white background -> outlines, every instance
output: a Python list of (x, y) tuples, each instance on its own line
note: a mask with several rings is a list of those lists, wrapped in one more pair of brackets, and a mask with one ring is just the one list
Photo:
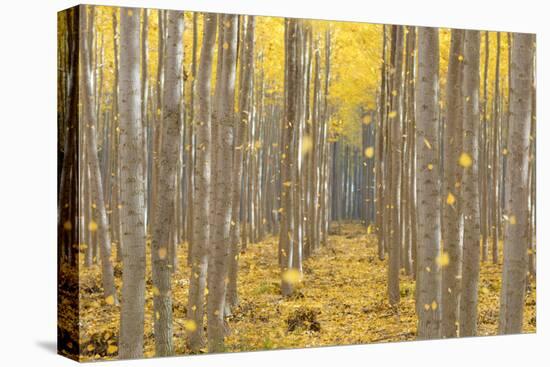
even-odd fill
[[(0, 13), (0, 163), (0, 244), (3, 249), (0, 259), (0, 364), (4, 366), (66, 366), (74, 363), (55, 354), (56, 324), (56, 11), (79, 3), (59, 0), (24, 1), (3, 1)], [(462, 366), (466, 365), (529, 366), (548, 365), (549, 333), (548, 270), (550, 262), (546, 241), (548, 237), (548, 221), (544, 217), (549, 201), (547, 191), (549, 177), (545, 165), (548, 152), (549, 129), (544, 122), (545, 97), (544, 90), (549, 81), (547, 72), (549, 43), (548, 9), (543, 0), (490, 1), (364, 0), (251, 0), (101, 1), (104, 5), (120, 5), (268, 15), (278, 15), (339, 20), (471, 28), (497, 30), (536, 32), (538, 47), (538, 171), (538, 302), (537, 335), (480, 338), (442, 341), (416, 342), (269, 352), (246, 353), (118, 362), (109, 362), (114, 366), (198, 366), (221, 365), (230, 366), (311, 365), (324, 366), (353, 365)]]

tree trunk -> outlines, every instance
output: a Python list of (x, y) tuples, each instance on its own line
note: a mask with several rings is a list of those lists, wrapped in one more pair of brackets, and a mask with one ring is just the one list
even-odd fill
[(478, 287), (480, 267), (480, 227), (478, 185), (479, 154), (478, 145), (480, 122), (479, 95), (480, 76), (480, 31), (465, 31), (464, 52), (464, 84), (463, 88), (465, 105), (464, 112), (462, 165), (463, 169), (462, 185), (463, 193), (464, 236), (462, 274), (462, 290), (460, 302), (460, 336), (475, 336), (477, 332), (477, 319)]
[(122, 303), (120, 325), (119, 358), (139, 358), (143, 356), (144, 315), (145, 293), (145, 244), (146, 240), (145, 233), (144, 191), (145, 185), (142, 167), (143, 163), (143, 133), (141, 117), (141, 97), (139, 92), (141, 85), (139, 69), (140, 64), (139, 47), (140, 33), (140, 13), (138, 9), (132, 8), (120, 8), (120, 84), (119, 88), (120, 136), (121, 184), (121, 202), (122, 240), (125, 245), (122, 252), (123, 270)]
[(534, 35), (516, 33), (513, 38), (512, 45), (510, 107), (511, 114), (509, 138), (510, 143), (507, 164), (507, 172), (513, 172), (507, 181), (505, 210), (508, 218), (504, 227), (504, 260), (500, 301), (500, 312), (499, 333), (506, 334), (520, 333), (522, 329), (525, 294), (525, 285), (527, 269), (527, 253), (529, 240), (528, 225), (528, 196), (529, 192), (528, 181), (528, 167), (533, 93), (530, 92), (533, 84), (533, 52), (535, 39)]
[(197, 90), (198, 108), (196, 120), (196, 144), (198, 148), (194, 167), (192, 239), (193, 246), (192, 257), (187, 316), (194, 324), (189, 330), (189, 347), (194, 353), (198, 353), (203, 344), (204, 297), (208, 262), (209, 226), (210, 202), (209, 192), (211, 184), (211, 103), (211, 84), (214, 49), (216, 40), (217, 14), (205, 14), (199, 69), (197, 77)]
[(437, 265), (436, 260), (440, 250), (440, 224), (439, 201), (440, 196), (439, 187), (439, 154), (438, 150), (439, 130), (438, 105), (439, 101), (439, 28), (418, 27), (418, 73), (416, 81), (416, 125), (417, 171), (417, 213), (419, 218), (417, 236), (417, 269), (416, 310), (418, 317), (417, 335), (419, 339), (432, 339), (440, 337), (441, 316), (440, 303), (441, 303), (440, 270)]
[(162, 100), (162, 125), (155, 130), (160, 146), (158, 161), (157, 178), (153, 177), (154, 181), (158, 183), (156, 199), (153, 203), (151, 223), (151, 248), (155, 319), (154, 326), (156, 356), (167, 356), (173, 354), (172, 307), (170, 275), (171, 276), (171, 262), (169, 256), (170, 230), (174, 221), (176, 171), (179, 157), (182, 123), (180, 110), (181, 106), (183, 75), (182, 76), (183, 46), (182, 40), (184, 24), (182, 12), (169, 11), (166, 18), (166, 52), (163, 95)]
[(392, 36), (394, 51), (392, 55), (393, 66), (395, 71), (392, 82), (392, 111), (389, 118), (391, 141), (390, 176), (390, 187), (389, 194), (391, 198), (389, 225), (390, 232), (389, 243), (388, 278), (388, 291), (389, 301), (392, 306), (397, 306), (400, 300), (399, 279), (401, 256), (401, 250), (400, 209), (400, 188), (401, 152), (403, 108), (402, 104), (403, 100), (403, 38), (404, 32), (402, 26), (392, 26)]
[[(98, 222), (92, 221), (85, 226), (91, 231), (97, 232), (97, 238), (100, 245), (103, 289), (105, 300), (108, 304), (116, 304), (117, 300), (114, 282), (114, 277), (113, 266), (110, 259), (111, 255), (111, 241), (109, 227), (105, 205), (100, 169), (99, 165), (97, 141), (97, 120), (91, 99), (92, 91), (90, 65), (85, 60), (89, 58), (90, 47), (85, 37), (81, 37), (80, 40), (82, 77), (83, 85), (82, 93), (83, 109), (83, 118), (87, 123), (85, 132), (87, 141), (86, 148), (87, 163), (91, 174), (89, 185), (96, 208)], [(84, 35), (86, 31), (87, 6), (80, 6), (80, 34)]]
[(444, 130), (444, 139), (443, 143), (444, 157), (443, 167), (444, 171), (442, 199), (444, 201), (442, 221), (442, 234), (443, 250), (438, 259), (443, 271), (442, 280), (442, 338), (457, 337), (458, 315), (458, 306), (460, 290), (461, 240), (461, 234), (460, 227), (462, 200), (460, 188), (461, 178), (461, 173), (459, 165), (459, 158), (462, 146), (463, 102), (462, 86), (464, 43), (464, 31), (452, 29), (451, 45), (447, 78), (447, 99), (446, 103), (447, 113)]
[(231, 220), (231, 195), (226, 194), (231, 190), (231, 178), (227, 179), (227, 175), (233, 171), (233, 164), (232, 159), (224, 159), (232, 156), (233, 146), (234, 104), (236, 68), (236, 49), (238, 36), (237, 15), (223, 15), (221, 19), (219, 41), (220, 45), (218, 57), (218, 67), (217, 71), (219, 78), (216, 84), (214, 116), (212, 132), (213, 151), (212, 164), (212, 176), (214, 196), (212, 197), (213, 209), (211, 205), (213, 225), (210, 235), (211, 243), (210, 256), (208, 260), (208, 274), (207, 281), (209, 289), (207, 307), (208, 348), (209, 352), (224, 352), (224, 312), (226, 288), (225, 281), (227, 275), (228, 259), (230, 251), (229, 239)]
[(234, 161), (234, 168), (232, 174), (232, 205), (231, 242), (231, 252), (229, 260), (229, 269), (226, 302), (229, 309), (238, 304), (237, 280), (240, 234), (241, 223), (240, 218), (241, 196), (243, 169), (243, 152), (245, 147), (248, 128), (251, 114), (250, 112), (253, 89), (254, 57), (254, 40), (255, 18), (252, 16), (246, 16), (244, 22), (244, 41), (242, 45), (242, 57), (240, 61), (240, 67), (241, 82), (239, 94), (239, 119), (236, 119), (235, 124), (236, 139), (234, 153), (233, 157)]

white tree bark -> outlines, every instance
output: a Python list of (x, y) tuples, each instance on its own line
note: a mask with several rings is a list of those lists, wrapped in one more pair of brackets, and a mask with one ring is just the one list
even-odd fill
[(168, 11), (166, 21), (166, 51), (162, 105), (162, 127), (156, 130), (160, 135), (159, 139), (160, 147), (156, 182), (158, 182), (158, 189), (152, 216), (152, 246), (151, 250), (154, 293), (154, 302), (155, 318), (154, 327), (156, 356), (167, 356), (173, 354), (172, 304), (170, 279), (171, 273), (171, 262), (169, 257), (170, 233), (172, 225), (175, 221), (174, 215), (174, 205), (177, 163), (179, 158), (179, 151), (182, 126), (180, 104), (182, 96), (183, 74), (182, 70), (183, 56), (183, 34), (184, 28), (183, 13), (178, 11)]
[(462, 76), (463, 64), (461, 60), (464, 54), (464, 31), (453, 29), (452, 31), (447, 78), (447, 85), (446, 106), (447, 110), (443, 140), (444, 160), (443, 164), (444, 170), (442, 189), (443, 210), (442, 215), (442, 233), (443, 251), (440, 263), (443, 267), (442, 282), (442, 337), (448, 338), (457, 336), (459, 318), (458, 307), (460, 287), (461, 253), (461, 234), (460, 227), (462, 198), (460, 194), (461, 172), (459, 161), (462, 145), (463, 102), (462, 87)]
[(531, 34), (522, 34), (516, 33), (512, 38), (510, 106), (509, 149), (507, 164), (507, 171), (512, 173), (506, 182), (506, 190), (505, 211), (508, 218), (504, 227), (504, 261), (500, 302), (500, 313), (499, 332), (503, 334), (521, 333), (522, 327), (527, 271), (527, 254), (530, 235), (528, 228), (528, 194), (529, 190), (528, 181), (528, 171), (532, 102), (533, 95), (531, 91), (534, 82), (533, 77), (533, 50), (535, 46), (535, 36)]
[[(96, 206), (97, 223), (84, 223), (92, 230), (97, 231), (97, 240), (100, 246), (100, 252), (102, 272), (102, 280), (104, 291), (104, 296), (107, 303), (116, 304), (117, 302), (116, 292), (114, 284), (114, 276), (113, 267), (110, 259), (111, 255), (111, 241), (109, 227), (105, 205), (98, 155), (97, 138), (97, 119), (91, 98), (93, 94), (92, 90), (90, 64), (87, 62), (90, 52), (90, 46), (85, 37), (80, 37), (80, 42), (81, 56), (80, 60), (82, 73), (82, 81), (83, 121), (80, 122), (85, 129), (86, 139), (86, 150), (87, 162), (91, 175), (89, 184), (92, 194), (92, 198)], [(80, 35), (86, 35), (86, 28), (87, 6), (80, 6)], [(88, 246), (92, 246), (89, 242)]]
[(119, 350), (119, 358), (142, 358), (143, 352), (145, 286), (145, 205), (144, 198), (145, 184), (143, 172), (143, 131), (141, 121), (140, 36), (140, 10), (133, 8), (120, 8), (120, 63), (118, 108), (119, 112), (120, 134), (120, 172), (121, 192), (120, 211), (122, 226), (122, 240), (124, 244), (122, 256), (123, 268), (122, 303), (121, 308)]
[(418, 71), (416, 83), (416, 135), (417, 162), (417, 212), (419, 218), (417, 236), (417, 284), (416, 288), (418, 324), (417, 331), (419, 339), (431, 339), (440, 337), (441, 311), (439, 305), (441, 301), (440, 287), (441, 283), (441, 271), (435, 262), (440, 250), (440, 239), (439, 180), (439, 153), (438, 149), (439, 125), (439, 28), (418, 27)]
[(460, 336), (475, 336), (477, 332), (477, 319), (478, 287), (480, 267), (480, 227), (478, 183), (479, 156), (478, 145), (480, 122), (479, 89), (480, 81), (480, 31), (465, 31), (464, 60), (464, 113), (463, 136), (463, 157), (471, 157), (471, 165), (464, 164), (462, 182), (463, 195), (464, 235), (462, 273), (462, 290), (460, 302)]
[(193, 352), (198, 353), (203, 344), (204, 297), (208, 262), (209, 226), (209, 215), (210, 201), (209, 192), (211, 184), (211, 90), (212, 64), (216, 39), (217, 15), (213, 14), (205, 14), (199, 70), (197, 77), (197, 89), (198, 109), (196, 119), (196, 159), (194, 167), (193, 196), (193, 209), (192, 238), (193, 248), (191, 254), (191, 269), (187, 315), (189, 320), (195, 323), (195, 330), (189, 330), (189, 347)]
[(212, 174), (213, 194), (210, 210), (212, 214), (213, 225), (210, 232), (210, 252), (208, 262), (207, 287), (208, 285), (207, 316), (208, 348), (209, 352), (222, 352), (224, 348), (224, 313), (227, 271), (229, 252), (229, 239), (231, 220), (231, 198), (229, 194), (231, 186), (231, 173), (233, 169), (232, 153), (233, 147), (234, 107), (238, 29), (237, 23), (238, 16), (234, 15), (222, 15), (221, 19), (219, 41), (219, 59), (217, 72), (219, 77), (216, 85), (213, 127), (212, 132), (213, 153), (212, 162)]

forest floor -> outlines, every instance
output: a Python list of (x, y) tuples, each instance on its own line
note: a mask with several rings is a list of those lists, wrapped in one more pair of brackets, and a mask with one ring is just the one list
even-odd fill
[[(386, 282), (387, 273), (386, 262), (377, 259), (376, 236), (368, 234), (366, 228), (359, 224), (334, 225), (327, 245), (304, 263), (304, 275), (296, 296), (291, 298), (282, 298), (280, 294), (280, 272), (277, 262), (277, 237), (270, 236), (260, 243), (249, 245), (247, 252), (240, 256), (239, 283), (240, 304), (227, 320), (230, 332), (226, 338), (226, 351), (247, 351), (286, 348), (294, 348), (414, 340), (416, 329), (415, 300), (415, 283), (409, 276), (401, 274), (401, 301), (398, 310), (392, 309), (387, 301)], [(119, 307), (105, 304), (101, 291), (100, 267), (94, 266), (81, 271), (80, 325), (83, 360), (116, 359), (119, 318)], [(483, 263), (481, 269), (479, 298), (478, 335), (497, 335), (498, 324), (501, 265)], [(173, 295), (174, 344), (176, 354), (188, 354), (189, 350), (185, 347), (185, 325), (189, 272), (186, 257), (187, 248), (183, 244), (178, 251), (179, 268), (173, 277), (172, 289)], [(148, 268), (145, 325), (145, 357), (154, 356), (153, 316), (153, 289)], [(524, 332), (536, 332), (536, 287), (532, 280), (527, 294), (524, 318)], [(117, 286), (120, 290), (121, 273), (119, 263), (115, 268)]]

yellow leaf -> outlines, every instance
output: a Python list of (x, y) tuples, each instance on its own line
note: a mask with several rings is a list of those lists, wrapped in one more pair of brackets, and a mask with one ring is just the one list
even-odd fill
[(449, 192), (447, 197), (446, 202), (448, 205), (452, 205), (454, 204), (456, 200), (454, 195), (453, 194)]
[(429, 304), (425, 304), (424, 307), (427, 312), (430, 308), (430, 305)]
[(158, 288), (154, 286), (153, 285), (152, 291), (154, 296), (160, 296), (160, 292)]
[(95, 232), (98, 228), (98, 224), (94, 221), (93, 220), (89, 222), (88, 228), (91, 232)]
[(438, 305), (436, 301), (434, 300), (431, 305), (431, 309), (435, 311), (437, 309)]
[(230, 45), (226, 42), (224, 42), (223, 47), (224, 50), (227, 50), (229, 46)]
[(300, 271), (296, 269), (292, 268), (283, 272), (282, 277), (284, 281), (291, 284), (295, 284), (301, 281), (302, 277), (302, 275)]
[(183, 321), (184, 328), (189, 332), (193, 332), (197, 330), (197, 325), (195, 321), (190, 319), (187, 319)]
[(160, 247), (158, 251), (158, 255), (161, 260), (164, 260), (166, 258), (167, 254), (167, 249), (164, 247)]
[(371, 115), (365, 115), (362, 120), (363, 124), (368, 125), (370, 124), (372, 120)]
[(431, 164), (428, 164), (427, 168), (429, 169), (427, 170), (432, 170), (433, 168), (433, 164), (429, 163)]
[(458, 58), (459, 61), (463, 61), (464, 59), (463, 55), (459, 55)]
[(509, 222), (511, 225), (515, 225), (517, 223), (515, 215), (511, 215), (509, 218)]
[(118, 351), (118, 347), (115, 345), (109, 345), (107, 349), (107, 354), (113, 354), (117, 352)]
[(440, 267), (444, 267), (448, 265), (449, 265), (450, 260), (449, 255), (447, 252), (443, 251), (437, 256), (436, 261), (437, 265)]
[(70, 231), (72, 229), (72, 225), (70, 221), (65, 221), (63, 225), (63, 226), (66, 231)]
[(432, 148), (432, 147), (429, 141), (425, 138), (424, 139), (424, 144), (425, 144), (427, 148), (431, 150)]
[(90, 352), (93, 351), (95, 349), (94, 345), (90, 344), (89, 344), (86, 349), (88, 349), (86, 350)]
[(397, 112), (395, 111), (391, 111), (390, 113), (389, 111), (388, 117), (392, 119), (396, 117), (397, 116)]
[(305, 135), (302, 140), (302, 144), (301, 151), (302, 156), (306, 155), (308, 153), (312, 150), (313, 145), (313, 141), (311, 137), (309, 135)]
[(462, 167), (467, 168), (469, 168), (472, 164), (473, 161), (472, 160), (471, 156), (467, 153), (463, 152), (460, 156), (459, 159), (459, 163)]
[(364, 153), (367, 158), (372, 158), (374, 155), (374, 148), (372, 147), (368, 147), (366, 148)]
[(367, 233), (370, 234), (374, 233), (375, 232), (375, 228), (373, 224), (372, 223), (370, 224), (369, 225), (367, 229)]
[(287, 181), (282, 184), (286, 187), (290, 187), (292, 184), (292, 182), (291, 181)]
[(109, 305), (113, 305), (115, 300), (113, 295), (110, 295), (105, 298), (105, 302)]

